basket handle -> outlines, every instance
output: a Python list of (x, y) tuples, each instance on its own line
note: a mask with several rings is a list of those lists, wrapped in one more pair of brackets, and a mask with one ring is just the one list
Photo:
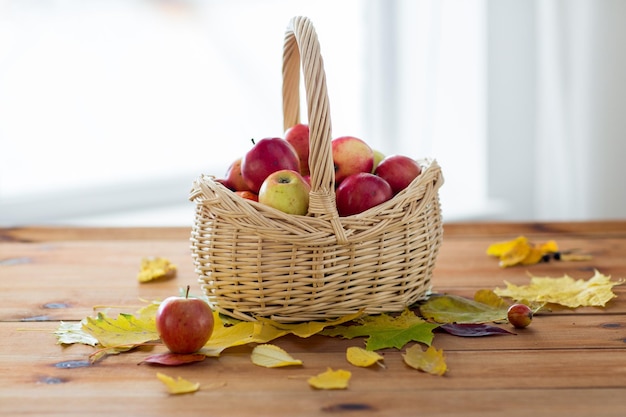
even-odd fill
[(346, 243), (347, 239), (337, 211), (335, 199), (335, 173), (332, 155), (330, 110), (323, 61), (316, 32), (308, 17), (296, 16), (291, 19), (285, 34), (283, 54), (283, 112), (284, 130), (300, 122), (300, 63), (302, 67), (307, 104), (310, 135), (309, 143), (310, 147), (309, 164), (311, 175), (311, 187), (309, 209), (310, 214), (317, 217), (325, 217), (329, 219), (337, 239), (340, 243)]

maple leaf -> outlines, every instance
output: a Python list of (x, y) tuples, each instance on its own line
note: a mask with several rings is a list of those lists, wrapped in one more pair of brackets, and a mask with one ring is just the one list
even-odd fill
[(194, 383), (180, 377), (175, 379), (165, 374), (159, 372), (156, 377), (165, 384), (170, 394), (175, 394), (173, 395), (191, 393), (197, 391), (201, 385), (198, 383)]
[(498, 295), (504, 297), (509, 297), (515, 300), (528, 300), (532, 302), (539, 302), (557, 304), (572, 308), (587, 306), (593, 306), (604, 307), (608, 301), (617, 296), (612, 291), (613, 286), (622, 284), (625, 280), (611, 281), (611, 276), (605, 276), (595, 269), (594, 276), (587, 280), (575, 280), (568, 275), (558, 278), (531, 276), (530, 285), (518, 286), (505, 281), (506, 289), (497, 288), (493, 291)]
[(370, 351), (359, 347), (352, 346), (347, 348), (346, 354), (346, 358), (348, 362), (355, 366), (362, 367), (368, 367), (375, 364), (384, 359), (381, 355), (374, 351)]
[(147, 342), (158, 340), (159, 337), (153, 317), (136, 317), (130, 314), (120, 313), (117, 318), (112, 318), (100, 312), (96, 318), (88, 317), (82, 321), (82, 329), (89, 334), (98, 340), (99, 344), (105, 348), (112, 348), (111, 353), (116, 353), (127, 350)]
[(327, 327), (332, 326), (350, 321), (361, 315), (361, 313), (350, 314), (331, 321), (325, 321), (319, 322), (313, 321), (294, 324), (289, 324), (281, 323), (265, 318), (260, 318), (255, 322), (240, 321), (230, 325), (224, 322), (218, 313), (214, 313), (214, 328), (213, 333), (210, 339), (201, 351), (208, 356), (219, 356), (223, 350), (232, 347), (250, 343), (266, 343), (290, 333), (302, 338), (306, 338), (318, 333)]
[(294, 358), (281, 348), (277, 346), (269, 344), (263, 344), (255, 347), (252, 352), (251, 357), (252, 362), (256, 365), (269, 368), (282, 367), (296, 365), (302, 365), (302, 361)]
[(520, 236), (512, 240), (494, 243), (488, 247), (486, 253), (491, 256), (497, 256), (500, 260), (499, 265), (502, 267), (508, 267), (516, 265), (530, 265), (538, 263), (542, 260), (545, 255), (557, 253), (559, 250), (557, 243), (553, 240), (548, 241), (535, 244), (531, 243), (525, 236)]
[(436, 295), (431, 297), (420, 306), (421, 315), (425, 318), (433, 320), (439, 323), (479, 323), (494, 322), (506, 320), (508, 307), (504, 306), (496, 307), (463, 297), (454, 295)]
[(323, 335), (335, 337), (340, 336), (347, 339), (358, 337), (368, 336), (366, 343), (366, 349), (372, 351), (392, 347), (400, 349), (407, 343), (411, 341), (421, 342), (429, 346), (433, 338), (433, 329), (438, 328), (437, 324), (429, 323), (417, 316), (410, 310), (404, 310), (401, 315), (394, 317), (384, 314), (373, 316), (365, 316), (358, 320), (359, 325), (343, 326), (338, 326), (321, 332)]
[(308, 379), (308, 383), (313, 387), (317, 389), (347, 389), (349, 381), (351, 377), (351, 372), (344, 370), (339, 369), (334, 371), (329, 367), (326, 371)]
[(429, 346), (424, 352), (418, 344), (416, 344), (406, 349), (407, 350), (403, 355), (404, 362), (409, 366), (415, 369), (436, 375), (443, 375), (447, 371), (447, 367), (443, 353), (443, 350), (436, 350), (433, 346)]
[(176, 276), (177, 269), (176, 265), (173, 265), (168, 259), (159, 257), (147, 258), (142, 259), (139, 272), (137, 278), (140, 283), (144, 283), (157, 280), (172, 278)]
[(98, 340), (90, 334), (84, 331), (82, 322), (65, 322), (61, 321), (58, 327), (54, 332), (58, 344), (74, 344), (78, 343), (92, 346), (96, 346), (98, 344)]

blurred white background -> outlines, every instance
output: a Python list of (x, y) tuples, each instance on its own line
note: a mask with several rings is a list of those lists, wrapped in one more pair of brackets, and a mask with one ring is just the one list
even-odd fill
[(226, 0), (0, 0), (0, 227), (33, 224), (110, 225), (191, 225), (194, 206), (186, 199), (193, 180), (202, 173), (223, 175), (230, 162), (250, 147), (250, 139), (282, 135), (281, 65), (284, 30), (292, 15), (309, 15), (317, 30), (325, 60), (334, 136), (355, 134), (383, 152), (437, 158), (447, 180), (441, 191), (444, 221), (487, 219), (504, 220), (565, 220), (623, 218), (626, 214), (626, 191), (622, 161), (626, 152), (626, 82), (626, 2), (615, 0), (430, 0)]

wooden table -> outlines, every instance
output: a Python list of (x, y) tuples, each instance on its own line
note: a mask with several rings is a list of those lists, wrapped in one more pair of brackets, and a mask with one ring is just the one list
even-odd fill
[[(199, 292), (189, 251), (189, 230), (185, 228), (134, 228), (126, 229), (34, 228), (0, 229), (0, 415), (35, 415), (266, 416), (334, 415), (441, 416), (445, 415), (508, 416), (517, 415), (626, 416), (626, 284), (613, 289), (619, 295), (604, 308), (585, 308), (557, 311), (536, 317), (530, 327), (510, 336), (463, 338), (436, 332), (434, 346), (445, 351), (449, 371), (441, 378), (405, 367), (399, 352), (391, 349), (384, 352), (386, 367), (356, 368), (345, 362), (345, 349), (362, 342), (315, 336), (307, 340), (286, 336), (273, 342), (304, 361), (303, 367), (265, 369), (250, 363), (251, 345), (229, 349), (219, 358), (210, 358), (198, 364), (169, 368), (137, 364), (150, 353), (142, 349), (107, 358), (91, 366), (74, 368), (61, 365), (70, 361), (85, 361), (94, 348), (82, 345), (59, 346), (53, 333), (61, 321), (77, 321), (94, 314), (94, 306), (118, 306), (130, 313), (143, 304), (140, 299), (157, 300), (176, 293), (188, 283)], [(447, 224), (434, 281), (434, 291), (470, 296), (478, 289), (504, 287), (504, 280), (519, 284), (528, 283), (528, 272), (539, 276), (590, 278), (595, 268), (614, 279), (626, 278), (626, 221), (608, 222), (520, 224)], [(485, 248), (492, 242), (516, 237), (523, 234), (535, 240), (555, 239), (562, 248), (580, 248), (594, 255), (591, 261), (543, 263), (535, 266), (500, 269), (496, 260), (485, 255)], [(179, 266), (177, 279), (140, 285), (135, 279), (142, 257), (165, 256)], [(329, 368), (349, 369), (353, 375), (348, 390), (313, 390), (306, 379)], [(199, 392), (172, 397), (155, 375), (160, 371), (201, 383)], [(165, 351), (158, 345), (151, 353)]]

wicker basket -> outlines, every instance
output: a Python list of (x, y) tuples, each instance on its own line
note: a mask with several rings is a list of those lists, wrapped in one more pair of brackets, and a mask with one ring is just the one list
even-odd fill
[(309, 19), (295, 16), (286, 30), (283, 60), (283, 104), (285, 129), (299, 122), (299, 103), (300, 63), (304, 77), (310, 132), (310, 155), (311, 185), (309, 214), (305, 216), (289, 215), (255, 202), (241, 198), (208, 175), (202, 175), (193, 183), (190, 198), (196, 205), (195, 221), (191, 235), (192, 256), (202, 289), (218, 312), (243, 320), (253, 320), (257, 317), (269, 317), (282, 323), (334, 318), (364, 309), (367, 314), (400, 311), (427, 296), (431, 287), (431, 277), (443, 234), (438, 191), (443, 182), (440, 166), (433, 160), (421, 160), (423, 171), (407, 188), (385, 203), (353, 216), (339, 218), (335, 202), (335, 182), (331, 146), (331, 126), (325, 76), (317, 35)]

